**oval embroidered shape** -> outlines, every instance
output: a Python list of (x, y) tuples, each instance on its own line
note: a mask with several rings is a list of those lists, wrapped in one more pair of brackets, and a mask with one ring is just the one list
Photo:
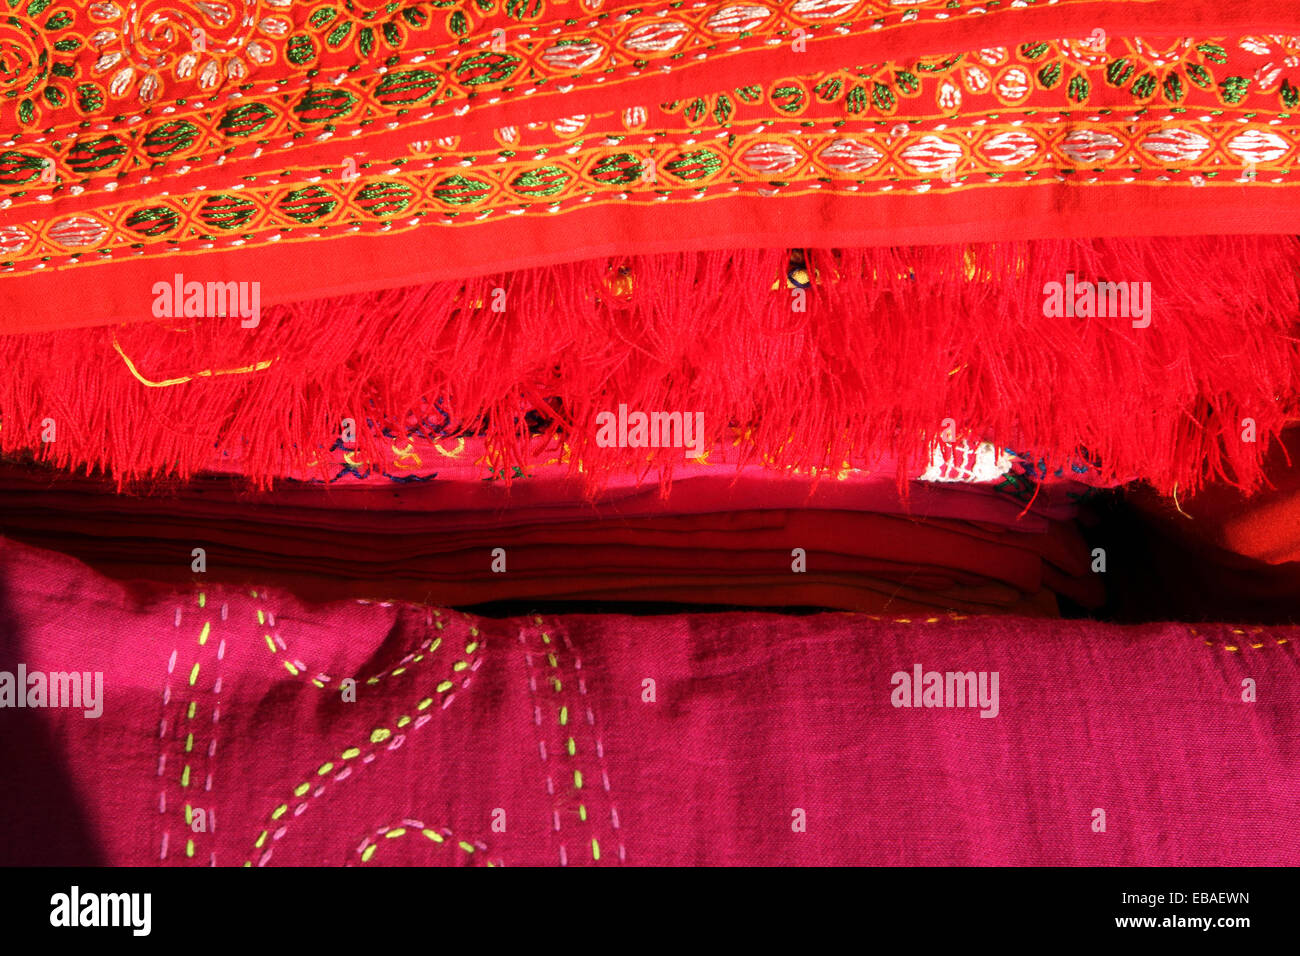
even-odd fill
[(511, 188), (517, 192), (527, 196), (550, 196), (560, 192), (571, 179), (571, 175), (559, 166), (548, 165), (535, 169), (526, 170), (510, 182)]
[(553, 69), (570, 73), (576, 73), (593, 65), (604, 56), (604, 47), (594, 40), (586, 38), (560, 40), (548, 47), (541, 55), (541, 59)]
[(677, 178), (686, 181), (695, 181), (707, 178), (717, 173), (723, 165), (722, 157), (711, 150), (701, 149), (681, 154), (664, 165), (664, 170)]
[(293, 111), (301, 122), (311, 124), (328, 122), (349, 113), (358, 100), (355, 95), (345, 90), (334, 88), (317, 88), (308, 92), (293, 106)]
[(1274, 133), (1260, 129), (1250, 129), (1232, 138), (1225, 147), (1228, 151), (1238, 156), (1247, 164), (1257, 164), (1275, 161), (1287, 153), (1289, 148), (1287, 141)]
[(839, 19), (847, 16), (859, 4), (860, 0), (799, 0), (791, 7), (791, 12), (795, 15), (805, 19)]
[(638, 53), (665, 53), (675, 49), (689, 32), (688, 26), (678, 21), (668, 20), (638, 27), (631, 31), (623, 43), (624, 47), (630, 51)]
[(440, 181), (433, 189), (433, 196), (440, 201), (452, 205), (474, 205), (484, 200), (491, 193), (491, 185), (484, 181), (457, 174), (453, 174)]
[(519, 57), (509, 54), (485, 51), (470, 56), (463, 60), (456, 69), (456, 77), (467, 86), (477, 86), (500, 82), (509, 79), (517, 69), (521, 62)]
[(706, 27), (713, 32), (725, 34), (737, 34), (751, 31), (771, 16), (771, 11), (762, 5), (742, 4), (725, 7), (710, 16), (706, 22)]
[(21, 252), (29, 242), (31, 237), (25, 230), (15, 226), (2, 226), (0, 230), (0, 255), (11, 255)]
[(302, 224), (308, 224), (317, 221), (332, 211), (337, 205), (337, 200), (330, 192), (319, 186), (314, 185), (289, 192), (279, 204), (280, 210), (287, 216)]
[(1073, 162), (1084, 164), (1104, 163), (1114, 158), (1123, 147), (1123, 143), (1112, 134), (1084, 128), (1074, 130), (1065, 137), (1060, 146), (1062, 152)]
[(0, 185), (12, 186), (25, 184), (38, 178), (45, 165), (45, 158), (10, 150), (0, 153)]
[(252, 201), (245, 198), (227, 194), (222, 194), (207, 197), (198, 211), (199, 220), (210, 227), (225, 230), (236, 229), (246, 224), (255, 214), (257, 207)]
[(48, 232), (48, 237), (61, 246), (68, 248), (77, 248), (97, 245), (109, 232), (108, 226), (91, 216), (71, 216), (55, 224)]
[(79, 173), (96, 173), (108, 171), (119, 163), (127, 150), (126, 144), (117, 136), (110, 134), (75, 143), (65, 159), (71, 169)]
[(884, 158), (881, 153), (868, 145), (849, 139), (837, 141), (821, 152), (820, 159), (832, 171), (840, 173), (861, 173), (877, 165)]
[(798, 166), (803, 159), (803, 153), (792, 145), (781, 143), (760, 143), (751, 147), (740, 157), (744, 164), (757, 172), (765, 174), (777, 174), (786, 172)]
[(396, 182), (382, 181), (367, 184), (357, 193), (357, 204), (368, 214), (378, 217), (395, 215), (404, 211), (408, 208), (414, 195), (413, 189)]
[(980, 150), (988, 160), (998, 165), (1010, 167), (1019, 165), (1026, 162), (1038, 152), (1039, 144), (1037, 140), (1022, 131), (1013, 130), (999, 133), (989, 138), (981, 145)]
[(1211, 147), (1209, 139), (1191, 130), (1180, 128), (1168, 128), (1150, 134), (1141, 141), (1140, 147), (1158, 161), (1165, 163), (1184, 163), (1196, 160)]
[(440, 83), (440, 78), (435, 72), (421, 69), (411, 69), (389, 73), (375, 89), (376, 100), (384, 105), (409, 105), (417, 103), (433, 95)]
[(234, 107), (226, 111), (218, 123), (218, 129), (230, 136), (241, 137), (252, 135), (263, 130), (275, 115), (272, 109), (261, 103), (253, 102)]
[(176, 211), (167, 206), (153, 206), (137, 210), (130, 215), (125, 222), (126, 227), (148, 237), (155, 237), (172, 231), (179, 225), (179, 217)]
[(908, 146), (900, 155), (900, 159), (918, 172), (927, 175), (940, 172), (945, 169), (953, 168), (964, 154), (959, 144), (935, 135), (924, 135), (916, 142)]
[(192, 146), (199, 136), (199, 128), (189, 121), (177, 119), (157, 125), (150, 129), (143, 139), (143, 144), (146, 154), (155, 159), (173, 155)]
[(627, 185), (640, 178), (645, 167), (640, 159), (633, 154), (625, 152), (606, 157), (595, 164), (590, 171), (589, 176), (597, 182), (607, 185)]
[(1031, 90), (1030, 80), (1028, 72), (1021, 67), (1015, 66), (1007, 69), (1002, 72), (997, 82), (998, 95), (1006, 102), (1017, 103), (1027, 98)]

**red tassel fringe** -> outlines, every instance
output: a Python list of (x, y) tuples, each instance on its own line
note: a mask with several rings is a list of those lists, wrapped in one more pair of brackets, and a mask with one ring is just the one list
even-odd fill
[[(1163, 492), (1189, 493), (1211, 478), (1253, 489), (1267, 445), (1300, 410), (1299, 240), (1289, 236), (1057, 241), (808, 252), (806, 311), (797, 311), (785, 249), (666, 255), (583, 262), (501, 276), (308, 302), (267, 310), (256, 329), (242, 329), (237, 319), (191, 319), (0, 338), (0, 449), (72, 469), (107, 472), (122, 485), (207, 471), (226, 452), (256, 486), (303, 473), (337, 437), (342, 418), (356, 420), (358, 449), (372, 456), (383, 439), (367, 420), (404, 431), (408, 412), (439, 396), (462, 422), (485, 426), (496, 468), (525, 465), (538, 444), (522, 418), (531, 408), (544, 411), (593, 485), (612, 469), (646, 470), (645, 450), (598, 447), (595, 415), (624, 403), (632, 410), (703, 412), (707, 442), (732, 444), (736, 425), (752, 436), (741, 455), (776, 467), (835, 468), (851, 456), (891, 453), (905, 473), (919, 473), (950, 417), (959, 430), (1064, 466), (1084, 454), (1109, 482), (1143, 478)], [(1063, 282), (1068, 271), (1079, 281), (1151, 282), (1151, 327), (1134, 329), (1131, 318), (1046, 318), (1044, 283)], [(667, 479), (679, 451), (653, 466)], [(41, 441), (49, 419), (55, 422), (55, 441)], [(181, 383), (150, 388), (142, 379)]]

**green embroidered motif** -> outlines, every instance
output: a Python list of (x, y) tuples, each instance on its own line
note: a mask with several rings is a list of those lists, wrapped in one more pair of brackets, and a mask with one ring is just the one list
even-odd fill
[(73, 171), (83, 174), (105, 172), (116, 166), (127, 151), (127, 145), (119, 136), (107, 134), (91, 140), (76, 142), (67, 156), (67, 164)]
[(230, 136), (237, 137), (249, 136), (261, 131), (275, 117), (275, 113), (263, 103), (252, 102), (228, 109), (218, 123), (218, 129)]
[(453, 174), (440, 182), (432, 191), (435, 198), (450, 205), (472, 205), (481, 201), (491, 192), (491, 184), (459, 174)]
[(332, 211), (338, 204), (337, 197), (318, 185), (290, 191), (277, 206), (287, 216), (303, 224), (309, 224), (318, 220)]
[(393, 72), (387, 75), (375, 89), (376, 100), (385, 105), (411, 105), (422, 101), (433, 95), (440, 83), (439, 75), (432, 71), (421, 69), (410, 69)]
[(186, 120), (174, 120), (152, 127), (142, 140), (146, 154), (152, 158), (168, 157), (193, 145), (199, 135), (199, 128)]
[(511, 187), (516, 191), (527, 196), (548, 196), (560, 192), (572, 177), (559, 166), (548, 165), (526, 171), (512, 180)]
[(415, 196), (413, 190), (399, 183), (386, 181), (367, 183), (357, 194), (358, 205), (368, 214), (378, 217), (394, 215), (406, 211)]
[(257, 206), (248, 199), (226, 194), (220, 194), (206, 198), (198, 212), (199, 219), (208, 226), (226, 230), (236, 229), (245, 224), (257, 212)]
[(179, 224), (179, 216), (174, 210), (163, 206), (155, 206), (137, 210), (128, 217), (125, 223), (127, 227), (148, 237), (155, 237), (173, 231)]
[(347, 91), (334, 88), (318, 88), (310, 91), (294, 105), (293, 110), (301, 122), (314, 124), (327, 122), (349, 114), (359, 98)]
[(630, 184), (641, 177), (643, 169), (642, 161), (630, 153), (619, 153), (603, 159), (593, 166), (590, 173), (591, 179), (603, 184)]
[(45, 165), (45, 161), (42, 157), (29, 155), (13, 150), (0, 153), (0, 185), (22, 185), (37, 179)]
[(665, 171), (682, 180), (693, 181), (710, 177), (719, 171), (723, 164), (722, 157), (711, 150), (702, 149), (682, 154), (675, 159), (665, 164)]
[(487, 51), (468, 56), (457, 66), (455, 72), (458, 79), (466, 86), (477, 86), (500, 82), (510, 78), (518, 68), (522, 61), (519, 57), (510, 54)]

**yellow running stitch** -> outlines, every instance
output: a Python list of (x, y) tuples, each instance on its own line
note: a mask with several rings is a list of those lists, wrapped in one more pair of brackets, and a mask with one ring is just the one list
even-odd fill
[[(487, 846), (480, 841), (472, 842), (457, 839), (449, 829), (444, 828), (440, 831), (429, 827), (417, 819), (404, 819), (397, 824), (378, 828), (373, 836), (366, 837), (355, 851), (363, 864), (370, 861), (384, 841), (418, 834), (436, 845), (457, 849), (470, 857), (487, 852)], [(484, 864), (489, 867), (500, 866), (501, 862), (484, 858)]]
[[(217, 741), (217, 727), (220, 715), (220, 694), (222, 686), (220, 668), (225, 652), (225, 641), (220, 639), (217, 651), (217, 663), (214, 668), (215, 677), (212, 690), (214, 697), (211, 739), (206, 750), (208, 768), (204, 784), (204, 792), (210, 792), (212, 788), (212, 773)], [(198, 696), (191, 696), (182, 712), (185, 730), (183, 752), (185, 761), (178, 781), (181, 788), (188, 792), (193, 774), (192, 755), (195, 748), (194, 722), (198, 706)], [(171, 700), (171, 677), (174, 673), (181, 645), (177, 643), (173, 648), (167, 664), (167, 674), (163, 695), (163, 713), (159, 727), (159, 742), (165, 741), (168, 727), (167, 710)], [(197, 635), (197, 644), (200, 651), (207, 645), (213, 633), (211, 618), (205, 620)], [(188, 801), (183, 804), (184, 828), (187, 834), (192, 833), (193, 805)], [(196, 686), (201, 664), (197, 660), (189, 672), (187, 685), (192, 688)], [(160, 860), (166, 860), (171, 832), (165, 829), (160, 849)], [(195, 842), (192, 836), (187, 836), (184, 853), (187, 860), (195, 857)], [(165, 817), (167, 811), (166, 794), (167, 784), (159, 792), (158, 810)], [(157, 773), (160, 778), (164, 777), (167, 753), (161, 751)], [(207, 592), (198, 592), (196, 602), (200, 610), (207, 607)], [(174, 626), (180, 629), (183, 617), (183, 607), (176, 606)], [(216, 866), (216, 855), (214, 850), (209, 856), (209, 864)], [(221, 618), (225, 620), (226, 610), (223, 605)]]
[[(393, 668), (363, 679), (367, 685), (376, 685), (385, 677), (398, 676), (406, 672), (408, 664), (421, 662), (426, 655), (436, 651), (441, 642), (441, 638), (428, 638), (416, 650), (407, 654)], [(259, 627), (264, 629), (263, 637), (272, 655), (287, 654), (287, 647), (275, 627), (274, 614), (263, 607), (254, 609)], [(307, 670), (306, 665), (298, 659), (282, 661), (285, 667), (291, 675), (296, 677)], [(334, 680), (330, 675), (320, 672), (309, 682), (318, 688), (324, 689)], [(433, 621), (433, 617), (441, 618), (441, 613), (436, 609), (428, 609), (426, 623), (434, 625), (440, 631), (444, 626), (443, 620)], [(266, 594), (252, 591), (251, 596), (265, 601)], [(361, 604), (373, 603), (368, 601), (357, 601)]]
[[(387, 750), (397, 749), (405, 740), (405, 734), (393, 735), (393, 730), (385, 726), (374, 729), (369, 736), (370, 749), (364, 752), (357, 746), (346, 748), (338, 758), (345, 764), (331, 779), (337, 783), (350, 776), (355, 763), (368, 764), (375, 759), (380, 746), (388, 742)], [(272, 833), (270, 828), (264, 829), (254, 843), (254, 850), (266, 848), (256, 865), (263, 866), (270, 858), (273, 849), (266, 844), (281, 839), (287, 830), (287, 823)], [(313, 783), (310, 778), (293, 789), (293, 797), (300, 799), (312, 790), (311, 799), (315, 799), (325, 792), (326, 784), (319, 784), (313, 792)], [(467, 687), (482, 660), (480, 655), (471, 667), (467, 662), (459, 661), (453, 666), (453, 672), (468, 671), (460, 685), (462, 689)], [(440, 709), (447, 709), (456, 694), (447, 692), (456, 686), (452, 680), (444, 680), (435, 687), (435, 695), (444, 695)], [(477, 627), (471, 626), (469, 630), (471, 641), (467, 643), (465, 653), (470, 658), (484, 646)], [(287, 802), (277, 807), (269, 816), (273, 824), (289, 812), (290, 806)], [(335, 768), (334, 761), (327, 761), (314, 772), (317, 778), (331, 774)], [(416, 703), (415, 710), (424, 712), (433, 704), (435, 697), (429, 696)], [(399, 730), (413, 723), (410, 715), (402, 715), (394, 723)], [(432, 717), (428, 713), (414, 719), (412, 730), (418, 729)], [(300, 815), (308, 808), (310, 800), (305, 800), (292, 810), (294, 818)], [(249, 858), (243, 865), (250, 868), (254, 863)]]
[[(1244, 641), (1240, 640), (1236, 643), (1222, 643), (1203, 638), (1203, 643), (1208, 646), (1221, 648), (1233, 653), (1238, 653), (1243, 649), (1240, 645), (1248, 643), (1252, 649), (1261, 649), (1265, 647), (1284, 646), (1290, 643), (1290, 638), (1274, 638), (1274, 643), (1270, 644), (1266, 641), (1261, 639)], [(1264, 627), (1253, 627), (1248, 630), (1240, 628), (1229, 628), (1230, 633), (1240, 638), (1251, 638), (1264, 633)], [(1196, 628), (1189, 628), (1190, 635), (1201, 636)]]
[[(521, 628), (518, 638), (523, 648), (534, 712), (534, 723), (538, 730), (538, 749), (545, 771), (549, 756), (542, 733), (542, 706), (533, 665), (533, 654), (528, 648), (525, 631)], [(585, 681), (581, 674), (581, 661), (567, 635), (559, 634), (574, 659), (573, 669), (585, 712), (586, 721), (592, 732), (597, 756), (601, 762), (601, 779), (607, 795), (609, 791), (608, 774), (604, 766), (603, 747), (599, 738), (594, 736), (594, 715), (585, 700), (586, 690)], [(541, 629), (545, 620), (535, 615), (532, 622), (539, 628), (539, 635), (544, 647), (542, 652), (552, 673), (547, 681), (558, 696), (564, 692), (558, 653), (559, 647), (549, 631)], [(544, 705), (555, 713), (565, 751), (569, 758), (577, 758), (577, 740), (570, 726), (576, 715), (562, 698), (560, 702), (548, 702)], [(588, 799), (584, 794), (584, 775), (575, 767), (572, 772), (572, 785), (577, 794), (577, 812), (580, 820), (593, 828), (590, 846), (593, 861), (599, 862), (601, 858), (600, 844), (595, 835), (595, 821), (591, 820), (587, 805)], [(559, 845), (560, 866), (568, 865), (568, 848), (562, 838)], [(556, 795), (554, 777), (546, 771), (546, 790), (554, 801)], [(560, 811), (552, 806), (552, 829), (558, 834), (561, 828)], [(617, 811), (610, 800), (612, 826), (617, 830), (619, 826)], [(625, 848), (619, 843), (619, 859), (625, 859)]]
[[(282, 662), (284, 667), (292, 676), (297, 677), (307, 671), (307, 665), (300, 660), (288, 658), (287, 646), (275, 628), (274, 614), (268, 611), (262, 606), (265, 602), (266, 594), (254, 590), (249, 592), (252, 598), (259, 601), (259, 606), (255, 607), (254, 611), (259, 629), (263, 629), (263, 638), (273, 656), (277, 656), (284, 652), (286, 658)], [(333, 680), (330, 676), (321, 672), (309, 680), (311, 684), (324, 690), (326, 684)]]
[[(583, 700), (586, 720), (594, 739), (595, 750), (600, 766), (603, 788), (609, 801), (611, 826), (616, 832), (620, 831), (620, 821), (613, 801), (602, 741), (596, 731), (594, 711), (586, 699), (587, 691), (584, 677), (581, 674), (582, 662), (566, 631), (561, 631), (560, 636), (574, 660), (574, 669), (580, 694)], [(599, 844), (593, 832), (591, 847), (594, 861), (599, 862), (601, 857)], [(620, 863), (626, 861), (626, 852), (619, 832), (618, 855)], [(561, 725), (567, 724), (567, 708), (562, 708), (561, 717)], [(586, 808), (580, 804), (580, 818), (586, 821)], [(573, 754), (573, 739), (569, 738), (570, 754)], [(581, 775), (575, 771), (579, 787), (581, 787)]]

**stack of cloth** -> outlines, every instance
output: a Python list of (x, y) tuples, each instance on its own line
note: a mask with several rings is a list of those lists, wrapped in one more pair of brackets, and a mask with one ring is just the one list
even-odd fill
[(176, 583), (198, 579), (250, 585), (277, 583), (316, 601), (344, 596), (465, 606), (499, 601), (606, 600), (783, 607), (822, 607), (884, 613), (936, 609), (1056, 615), (1059, 595), (1082, 607), (1101, 604), (1102, 581), (1074, 519), (1080, 502), (1096, 490), (1079, 480), (1088, 470), (1034, 481), (1031, 464), (990, 447), (952, 450), (970, 465), (962, 472), (941, 460), (900, 490), (892, 466), (873, 472), (850, 467), (816, 482), (763, 469), (700, 463), (679, 469), (670, 488), (625, 479), (590, 501), (562, 466), (540, 466), (507, 486), (480, 464), (395, 476), (373, 473), (327, 486), (291, 481), (269, 492), (254, 492), (227, 476), (212, 475), (173, 487), (166, 496), (117, 494), (102, 480), (59, 476), (13, 467), (0, 470), (0, 524), (8, 536), (75, 554), (114, 577)]

